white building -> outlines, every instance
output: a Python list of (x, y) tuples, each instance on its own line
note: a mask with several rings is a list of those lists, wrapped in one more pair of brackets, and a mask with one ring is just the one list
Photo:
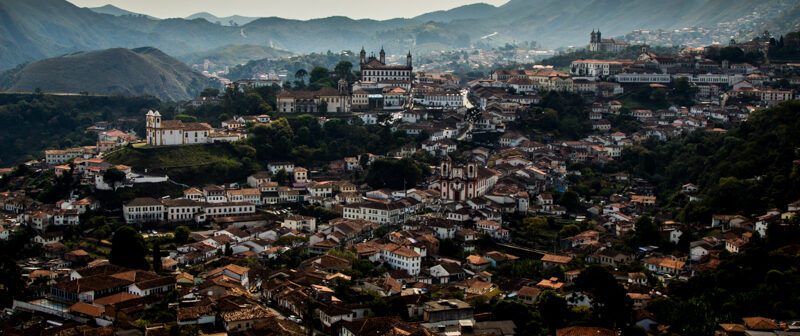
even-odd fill
[(164, 200), (161, 203), (165, 205), (166, 220), (170, 222), (186, 222), (191, 221), (202, 222), (206, 220), (203, 211), (203, 203), (189, 199), (181, 198), (180, 199)]
[(247, 188), (243, 189), (228, 190), (226, 191), (227, 197), (230, 202), (244, 202), (252, 204), (258, 206), (262, 206), (261, 191), (257, 188)]
[(312, 217), (305, 216), (299, 215), (292, 215), (294, 216), (287, 217), (281, 225), (283, 227), (285, 227), (291, 230), (311, 232), (316, 232), (316, 219)]
[(367, 203), (361, 203), (346, 205), (343, 210), (343, 217), (347, 219), (361, 219), (380, 224), (396, 224), (401, 222), (405, 217), (406, 209), (402, 204), (395, 202), (382, 203), (376, 202), (371, 202)]
[(128, 202), (123, 205), (123, 217), (126, 223), (140, 223), (164, 221), (165, 207), (160, 201), (153, 198), (137, 198)]
[(213, 128), (205, 123), (184, 123), (179, 120), (163, 120), (159, 111), (149, 111), (146, 115), (146, 134), (147, 144), (153, 146), (164, 146), (194, 144), (203, 144), (213, 142), (211, 135)]
[(412, 276), (419, 274), (421, 263), (421, 258), (420, 254), (408, 248), (397, 245), (397, 244), (390, 243), (380, 247), (381, 258), (392, 268), (405, 270)]
[(255, 214), (255, 205), (243, 202), (226, 202), (222, 203), (209, 203), (204, 207), (204, 211), (207, 217), (223, 217), (247, 215)]

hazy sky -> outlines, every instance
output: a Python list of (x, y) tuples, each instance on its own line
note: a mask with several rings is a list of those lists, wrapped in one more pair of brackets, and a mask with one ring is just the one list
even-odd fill
[(129, 11), (145, 14), (161, 18), (178, 17), (184, 17), (199, 12), (208, 12), (219, 17), (235, 15), (263, 17), (274, 16), (298, 19), (304, 19), (325, 17), (337, 15), (358, 18), (386, 19), (400, 17), (411, 17), (431, 11), (454, 8), (463, 5), (479, 2), (483, 2), (495, 5), (501, 5), (509, 0), (396, 0), (392, 1), (380, 0), (231, 0), (224, 1), (215, 0), (67, 0), (80, 7), (96, 7), (110, 4)]

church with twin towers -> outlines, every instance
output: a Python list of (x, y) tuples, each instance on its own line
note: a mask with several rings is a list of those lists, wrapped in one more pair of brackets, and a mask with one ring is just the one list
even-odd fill
[(388, 65), (386, 62), (386, 52), (382, 47), (377, 59), (373, 53), (369, 58), (363, 47), (360, 53), (360, 60), (361, 80), (364, 82), (395, 82), (410, 83), (412, 79), (413, 68), (412, 61), (412, 57), (409, 50), (405, 65)]

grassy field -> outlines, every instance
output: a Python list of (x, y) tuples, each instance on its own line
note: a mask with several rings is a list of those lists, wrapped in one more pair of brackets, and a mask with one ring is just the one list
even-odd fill
[(186, 184), (200, 186), (205, 184), (242, 181), (251, 173), (259, 169), (259, 165), (248, 158), (241, 157), (237, 151), (235, 145), (227, 143), (219, 143), (215, 144), (179, 146), (128, 148), (108, 156), (106, 160), (112, 163), (128, 165), (139, 171), (149, 170), (147, 172), (167, 174), (174, 181)]

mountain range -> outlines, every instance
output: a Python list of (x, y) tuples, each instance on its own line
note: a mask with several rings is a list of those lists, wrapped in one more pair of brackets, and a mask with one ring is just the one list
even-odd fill
[(233, 26), (237, 26), (244, 25), (258, 19), (257, 17), (248, 17), (237, 15), (230, 16), (226, 17), (218, 17), (206, 12), (200, 12), (186, 17), (187, 20), (204, 19), (210, 22), (214, 23), (218, 23), (221, 25)]
[(357, 50), (364, 46), (373, 51), (383, 46), (391, 53), (417, 52), (475, 46), (498, 46), (509, 42), (535, 41), (546, 47), (586, 45), (591, 29), (601, 29), (605, 36), (621, 35), (636, 29), (674, 29), (696, 26), (711, 26), (720, 22), (733, 21), (753, 12), (759, 6), (775, 6), (787, 9), (799, 0), (512, 0), (501, 6), (477, 4), (424, 14), (413, 18), (401, 18), (381, 21), (364, 19), (356, 20), (344, 17), (332, 17), (308, 20), (295, 20), (273, 17), (257, 19), (232, 26), (226, 24), (234, 18), (219, 18), (201, 13), (186, 19), (157, 19), (109, 7), (103, 11), (77, 7), (64, 0), (0, 0), (0, 70), (11, 68), (21, 63), (82, 51), (112, 48), (132, 48), (152, 46), (172, 55), (199, 53), (229, 45), (261, 45), (299, 53), (322, 52), (329, 50)]
[(148, 95), (167, 101), (187, 100), (197, 96), (201, 90), (207, 87), (220, 87), (219, 83), (193, 70), (184, 63), (154, 48), (145, 47), (131, 50), (119, 48), (77, 53), (59, 57), (45, 59), (26, 64), (0, 75), (0, 89), (13, 92), (32, 92), (38, 89), (46, 92), (69, 93), (115, 94), (135, 96)]
[(150, 19), (157, 20), (157, 18), (143, 14), (132, 12), (109, 4), (104, 6), (99, 7), (87, 8), (92, 11), (101, 14), (106, 14), (114, 16), (142, 16)]

